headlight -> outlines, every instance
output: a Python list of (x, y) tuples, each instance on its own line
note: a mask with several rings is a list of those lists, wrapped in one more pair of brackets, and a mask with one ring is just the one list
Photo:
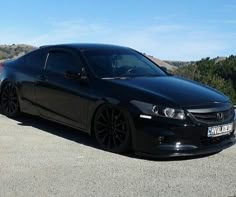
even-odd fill
[(177, 109), (169, 107), (160, 106), (143, 102), (132, 100), (131, 103), (133, 104), (141, 110), (142, 112), (143, 113), (148, 115), (157, 116), (169, 118), (182, 120), (186, 119), (186, 117), (184, 112), (185, 111), (181, 109)]
[(154, 114), (160, 116), (170, 118), (178, 119), (182, 120), (185, 119), (185, 115), (184, 111), (180, 109), (176, 109), (172, 108), (159, 106), (153, 105), (153, 106), (152, 110)]

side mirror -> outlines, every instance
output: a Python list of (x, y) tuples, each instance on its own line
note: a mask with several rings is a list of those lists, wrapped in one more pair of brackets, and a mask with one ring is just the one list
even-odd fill
[(89, 81), (88, 75), (84, 67), (82, 67), (80, 75), (80, 79), (79, 80), (84, 83), (88, 83)]
[(83, 69), (82, 67), (81, 72), (77, 73), (79, 72), (67, 71), (66, 71), (64, 75), (66, 79), (70, 79), (77, 80), (83, 83), (88, 83), (89, 79), (88, 81), (88, 76), (86, 71), (84, 67)]
[(66, 71), (64, 75), (65, 78), (68, 79), (72, 79), (79, 80), (80, 78), (80, 73), (70, 71)]

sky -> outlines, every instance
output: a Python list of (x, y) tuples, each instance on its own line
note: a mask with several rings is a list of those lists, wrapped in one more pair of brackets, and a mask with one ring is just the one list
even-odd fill
[(0, 44), (28, 44), (36, 46), (65, 43), (105, 43), (126, 46), (133, 48), (139, 51), (156, 57), (165, 60), (193, 61), (208, 57), (236, 55), (236, 0), (118, 0), (42, 0), (38, 1), (26, 0), (8, 0), (6, 1), (0, 0)]

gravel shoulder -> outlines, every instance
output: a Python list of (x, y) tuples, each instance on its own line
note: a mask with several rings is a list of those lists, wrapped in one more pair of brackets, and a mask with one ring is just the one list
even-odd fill
[(146, 196), (210, 196), (231, 197), (236, 196), (236, 145), (219, 153), (210, 156), (194, 158), (173, 160), (151, 160), (138, 158), (131, 155), (120, 155), (107, 152), (99, 149), (95, 141), (87, 135), (73, 129), (35, 117), (25, 116), (17, 120), (12, 120), (0, 115), (0, 196), (8, 197), (13, 196), (35, 196), (39, 197), (52, 196), (94, 196), (98, 197), (115, 196), (133, 196), (137, 197)]

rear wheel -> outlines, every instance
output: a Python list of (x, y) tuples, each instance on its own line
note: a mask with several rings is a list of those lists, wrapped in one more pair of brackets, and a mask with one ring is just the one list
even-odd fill
[(128, 151), (130, 147), (131, 135), (129, 121), (126, 113), (122, 110), (115, 106), (110, 105), (106, 105), (106, 106), (101, 107), (97, 112), (95, 116), (94, 123), (94, 131), (96, 139), (103, 149), (113, 152), (120, 153)]
[(19, 100), (18, 99), (17, 88), (11, 83), (9, 83), (3, 86), (1, 93), (1, 105), (2, 113), (7, 116), (11, 118), (13, 118), (20, 114)]

